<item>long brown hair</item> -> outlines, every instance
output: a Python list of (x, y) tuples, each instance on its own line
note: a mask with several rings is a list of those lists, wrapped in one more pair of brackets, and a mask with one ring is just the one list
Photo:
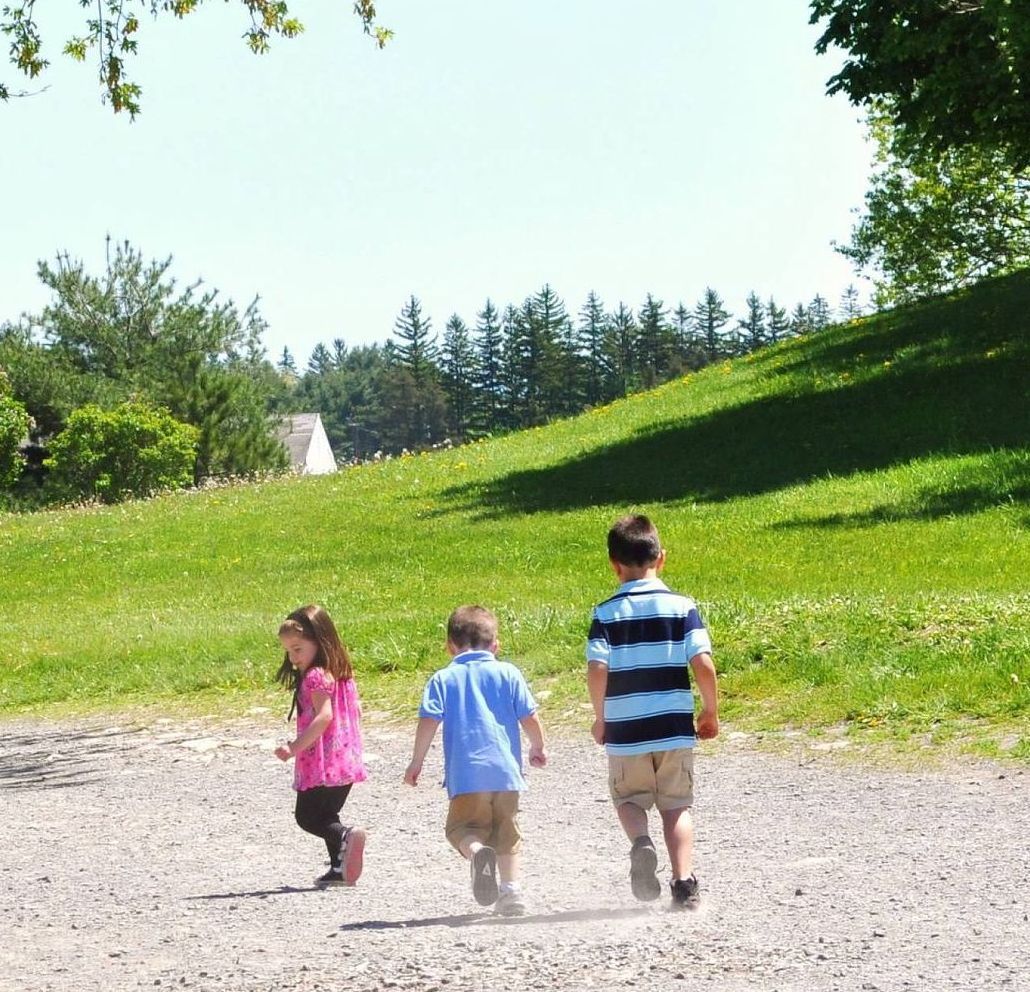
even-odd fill
[[(318, 650), (311, 665), (323, 668), (337, 681), (353, 678), (353, 671), (349, 655), (330, 617), (322, 607), (310, 603), (290, 613), (279, 627), (278, 635), (295, 634), (316, 644)], [(276, 676), (278, 682), (295, 690), (299, 686), (300, 675), (290, 663), (289, 656), (287, 652)]]

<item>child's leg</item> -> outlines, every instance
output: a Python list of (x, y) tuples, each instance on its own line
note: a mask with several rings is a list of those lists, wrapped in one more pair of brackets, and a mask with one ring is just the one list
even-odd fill
[(497, 851), (497, 861), (500, 880), (499, 896), (494, 912), (503, 916), (522, 916), (526, 911), (526, 904), (519, 883), (521, 833), (518, 822), (518, 807), (519, 793), (512, 791), (494, 793), (494, 817), (492, 839)]
[(479, 904), (485, 906), (492, 905), (498, 899), (498, 886), (497, 879), (498, 859), (492, 847), (485, 844), (475, 835), (466, 835), (456, 845), (461, 854), (470, 862), (471, 884), (474, 897)]
[(652, 753), (628, 755), (609, 755), (609, 779), (610, 791), (620, 823), (631, 842), (630, 855), (630, 879), (632, 892), (637, 899), (647, 901), (659, 898), (661, 887), (657, 877), (657, 853), (648, 831), (648, 811), (656, 800), (655, 759)]
[(509, 887), (518, 881), (519, 871), (519, 855), (522, 837), (518, 821), (519, 805), (519, 794), (516, 790), (492, 793), (492, 816), (491, 833), (489, 841), (496, 849), (499, 874), (501, 883)]
[(459, 839), (457, 846), (458, 850), (466, 860), (472, 860), (476, 852), (483, 848), (484, 845), (477, 836), (471, 834)]
[(648, 835), (648, 819), (647, 812), (640, 806), (632, 802), (622, 802), (616, 808), (619, 820), (628, 838), (632, 841)]
[(497, 862), (499, 875), (502, 886), (517, 883), (519, 878), (519, 867), (520, 863), (518, 854), (497, 854)]
[(692, 876), (693, 831), (692, 820), (689, 808), (681, 808), (661, 811), (665, 841), (670, 860), (673, 879), (686, 879)]
[(321, 838), (325, 841), (331, 864), (338, 869), (340, 862), (340, 851), (345, 830), (339, 819), (339, 814), (351, 788), (351, 784), (339, 786), (322, 786), (307, 790), (298, 791), (295, 814), (297, 823), (303, 830)]
[(497, 900), (497, 868), (495, 852), (486, 842), (490, 834), (491, 814), (490, 794), (485, 792), (460, 794), (451, 798), (445, 830), (449, 841), (462, 856), (469, 861), (473, 895), (481, 905), (490, 905)]
[(691, 878), (692, 872), (693, 828), (690, 809), (693, 804), (693, 781), (694, 753), (692, 748), (661, 751), (656, 772), (658, 788), (657, 803), (662, 818), (664, 834), (674, 880)]

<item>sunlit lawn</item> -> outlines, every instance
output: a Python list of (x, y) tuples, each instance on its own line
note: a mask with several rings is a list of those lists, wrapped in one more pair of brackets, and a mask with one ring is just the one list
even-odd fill
[(327, 606), (352, 650), (368, 708), (406, 711), (418, 696), (426, 673), (444, 662), (443, 625), (450, 608), (465, 600), (490, 604), (502, 617), (502, 652), (526, 668), (552, 722), (582, 717), (582, 649), (591, 606), (614, 587), (604, 552), (604, 534), (613, 517), (632, 508), (654, 515), (669, 553), (666, 581), (697, 598), (713, 632), (727, 721), (747, 730), (838, 726), (869, 736), (968, 738), (976, 748), (1030, 758), (1030, 593), (1030, 462), (1027, 388), (1030, 279), (1015, 276), (952, 301), (873, 319), (718, 366), (565, 422), (440, 453), (385, 461), (317, 479), (293, 479), (169, 496), (122, 506), (0, 517), (1, 710), (60, 703), (102, 708), (189, 694), (262, 701), (279, 659), (274, 629), (286, 611), (311, 600)]

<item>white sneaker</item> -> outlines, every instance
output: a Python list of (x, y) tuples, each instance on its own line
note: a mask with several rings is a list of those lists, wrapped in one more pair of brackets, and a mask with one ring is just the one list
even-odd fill
[(501, 891), (495, 905), (495, 914), (503, 916), (511, 917), (524, 915), (527, 909), (525, 901), (521, 891), (507, 889)]

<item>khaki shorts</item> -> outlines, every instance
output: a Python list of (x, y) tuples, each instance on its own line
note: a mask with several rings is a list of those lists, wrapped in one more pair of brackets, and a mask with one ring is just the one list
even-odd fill
[(629, 801), (647, 811), (654, 805), (659, 811), (686, 808), (693, 806), (693, 775), (694, 753), (693, 747), (628, 755), (608, 755), (610, 793), (615, 807)]
[(519, 795), (518, 791), (501, 791), (497, 792), (479, 792), (460, 794), (451, 798), (445, 829), (448, 841), (458, 850), (462, 840), (471, 835), (484, 844), (494, 848), (498, 855), (518, 854), (521, 842), (521, 835), (517, 819)]

